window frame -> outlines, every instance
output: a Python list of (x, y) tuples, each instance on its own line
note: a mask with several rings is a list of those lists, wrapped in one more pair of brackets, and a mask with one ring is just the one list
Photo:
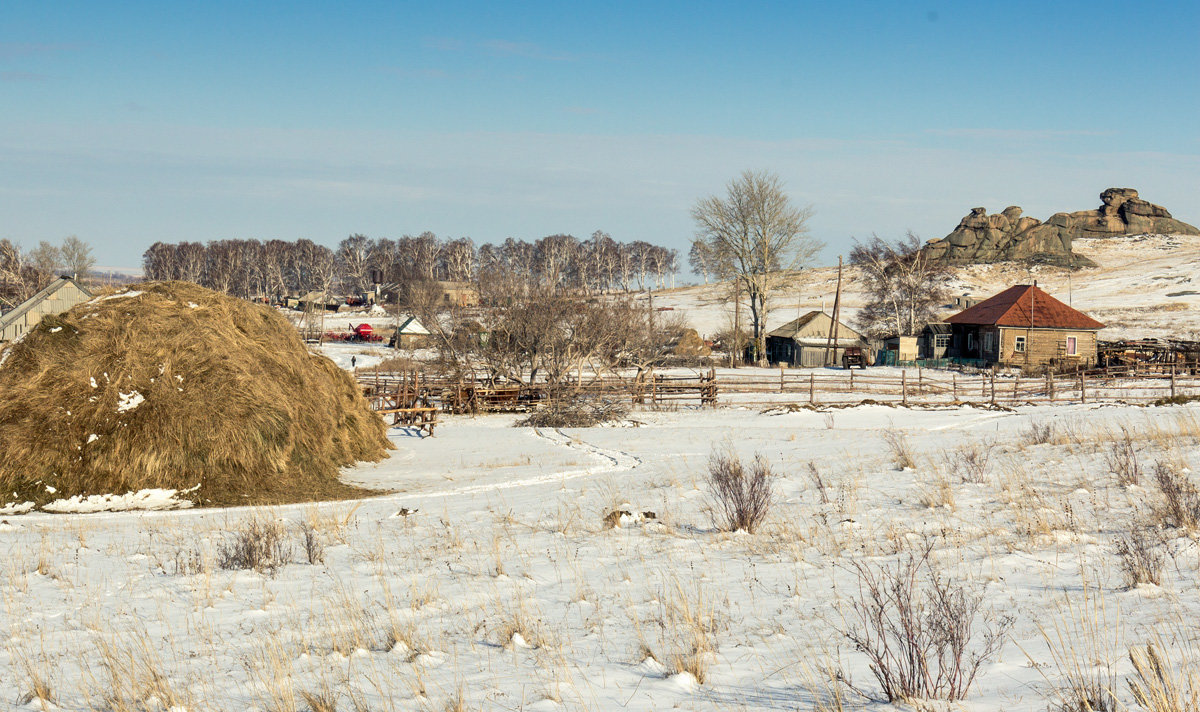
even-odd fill
[(1026, 353), (1027, 347), (1027, 336), (1021, 335), (1014, 337), (1014, 353)]
[(1066, 336), (1066, 355), (1071, 356), (1078, 356), (1078, 337), (1074, 336)]

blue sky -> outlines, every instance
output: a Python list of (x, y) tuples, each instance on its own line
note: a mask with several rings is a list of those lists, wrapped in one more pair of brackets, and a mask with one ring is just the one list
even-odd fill
[(0, 3), (0, 235), (29, 246), (75, 233), (93, 245), (101, 264), (135, 266), (152, 241), (307, 237), (331, 245), (351, 233), (393, 237), (425, 231), (484, 242), (604, 229), (620, 240), (645, 240), (686, 250), (693, 231), (688, 208), (747, 168), (779, 172), (795, 202), (813, 206), (812, 233), (827, 244), (823, 261), (835, 260), (855, 236), (946, 235), (974, 205), (994, 211), (1016, 203), (1032, 216), (1096, 207), (1103, 188), (1128, 185), (1190, 223), (1200, 222), (1200, 13), (1196, 3), (1035, 2), (975, 3), (608, 3), (582, 8), (570, 3), (36, 2)]

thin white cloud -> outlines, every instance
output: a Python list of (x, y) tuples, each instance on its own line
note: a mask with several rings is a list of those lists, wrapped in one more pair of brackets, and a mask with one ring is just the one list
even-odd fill
[(5, 71), (0, 73), (0, 81), (7, 82), (39, 82), (49, 79), (49, 75), (39, 73), (18, 71)]
[(79, 49), (79, 45), (68, 43), (41, 43), (19, 42), (0, 42), (0, 60), (9, 60), (21, 57), (48, 54), (65, 51), (71, 51)]
[(510, 56), (549, 61), (573, 61), (578, 58), (573, 54), (562, 52), (553, 52), (533, 43), (512, 41), (500, 39), (494, 39), (479, 43), (481, 47), (492, 54), (504, 56)]
[(979, 128), (953, 128), (949, 129), (930, 129), (925, 132), (934, 135), (961, 138), (1009, 140), (1046, 140), (1073, 137), (1099, 137), (1116, 135), (1115, 131), (1084, 130), (1020, 129)]

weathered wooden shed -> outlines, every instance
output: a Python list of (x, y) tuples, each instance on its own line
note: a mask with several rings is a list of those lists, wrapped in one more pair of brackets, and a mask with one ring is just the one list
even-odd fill
[(1095, 364), (1097, 359), (1097, 332), (1104, 327), (1102, 323), (1056, 299), (1034, 285), (1016, 285), (946, 319), (952, 330), (950, 356), (1012, 366), (1086, 366)]
[(0, 343), (17, 339), (35, 327), (45, 316), (63, 313), (75, 305), (92, 299), (94, 294), (72, 278), (63, 276), (56, 279), (33, 296), (10, 311), (0, 315)]
[[(806, 314), (768, 333), (766, 343), (768, 361), (772, 363), (783, 363), (795, 366), (810, 367), (820, 367), (826, 365), (826, 353), (828, 349), (830, 332), (834, 320), (822, 311), (811, 311)], [(832, 364), (839, 364), (846, 347), (866, 347), (867, 343), (863, 336), (843, 323), (839, 322), (836, 343), (832, 357)]]

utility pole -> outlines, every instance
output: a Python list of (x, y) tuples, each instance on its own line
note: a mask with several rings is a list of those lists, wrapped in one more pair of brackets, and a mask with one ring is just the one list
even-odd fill
[(840, 313), (840, 292), (842, 280), (842, 256), (839, 255), (839, 261), (837, 282), (831, 327), (827, 344), (825, 358), (825, 365), (830, 366), (832, 361), (836, 361), (836, 354)]

